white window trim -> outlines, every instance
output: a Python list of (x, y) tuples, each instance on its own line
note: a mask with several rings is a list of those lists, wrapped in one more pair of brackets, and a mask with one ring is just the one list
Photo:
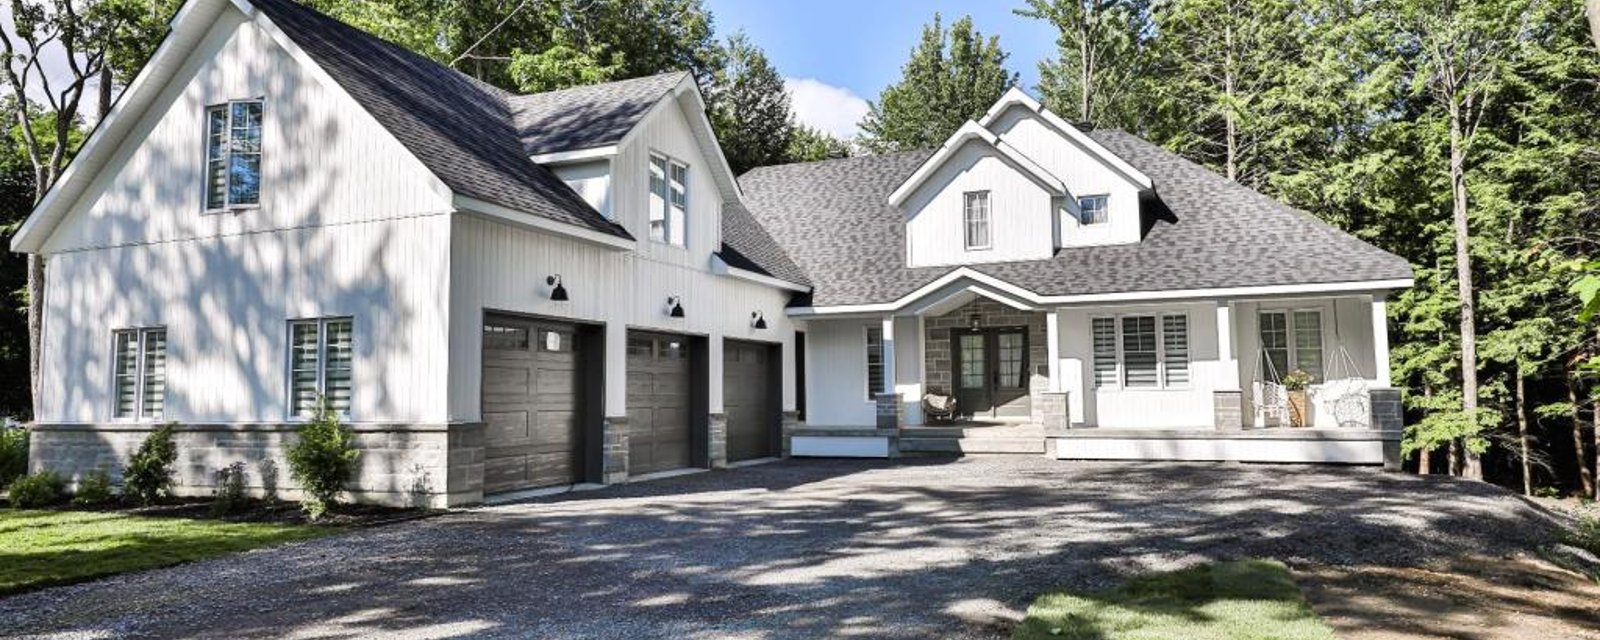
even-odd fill
[[(284, 323), (286, 341), (284, 379), (286, 420), (290, 422), (310, 422), (315, 416), (300, 415), (295, 406), (293, 383), (294, 325), (302, 323), (315, 323), (317, 327), (317, 367), (316, 388), (319, 396), (326, 394), (327, 348), (327, 326), (329, 322), (350, 321), (351, 327), (352, 359), (354, 356), (356, 324), (352, 315), (325, 316), (291, 318)], [(354, 413), (356, 392), (358, 383), (352, 361), (351, 382), (351, 404), (338, 416), (344, 420), (350, 420)]]
[(865, 400), (869, 402), (876, 402), (877, 395), (885, 392), (880, 388), (872, 389), (871, 368), (871, 351), (870, 338), (871, 332), (876, 331), (880, 332), (879, 349), (879, 367), (884, 372), (880, 375), (886, 376), (888, 371), (884, 357), (882, 327), (864, 326), (862, 336), (864, 349), (863, 354), (863, 372), (864, 376), (863, 383), (867, 390)]
[[(260, 200), (265, 191), (265, 168), (264, 164), (266, 143), (266, 102), (264, 97), (231, 100), (220, 103), (206, 105), (202, 111), (202, 159), (201, 202), (203, 216), (254, 210), (261, 208)], [(229, 140), (231, 144), (232, 110), (233, 104), (256, 103), (260, 105), (262, 121), (261, 142), (261, 149), (258, 153), (262, 161), (259, 166), (257, 203), (248, 204), (234, 204), (230, 202), (219, 208), (210, 207), (209, 197), (211, 157), (209, 139), (210, 134), (209, 123), (210, 114), (214, 109), (222, 108), (229, 114), (227, 130), (230, 136)], [(229, 199), (231, 190), (225, 186), (224, 191), (224, 200)], [(223, 169), (226, 176), (228, 166), (226, 162)]]
[[(645, 231), (643, 235), (653, 243), (687, 250), (690, 227), (690, 218), (689, 213), (692, 195), (690, 188), (690, 177), (692, 165), (672, 155), (652, 149), (648, 153), (645, 170), (645, 183), (647, 188), (645, 214)], [(658, 240), (650, 237), (650, 197), (654, 194), (649, 191), (649, 180), (652, 164), (657, 158), (665, 162), (663, 184), (665, 191), (662, 196), (665, 207), (663, 222), (663, 238)], [(684, 205), (682, 210), (681, 238), (674, 238), (672, 220), (673, 213), (675, 208), (671, 200), (672, 186), (672, 171), (674, 167), (682, 167), (684, 175), (683, 191), (684, 195)]]
[[(1280, 378), (1290, 372), (1298, 369), (1298, 357), (1295, 339), (1297, 330), (1294, 324), (1293, 314), (1298, 313), (1317, 313), (1319, 320), (1320, 348), (1323, 365), (1321, 376), (1312, 386), (1318, 386), (1326, 382), (1327, 370), (1329, 363), (1329, 345), (1331, 341), (1327, 322), (1328, 314), (1325, 307), (1317, 306), (1313, 307), (1278, 307), (1257, 309), (1255, 341), (1259, 352), (1258, 357), (1265, 357), (1265, 350), (1261, 342), (1261, 316), (1272, 314), (1285, 315), (1285, 326), (1288, 356), (1287, 361), (1288, 370), (1276, 372)], [(1266, 375), (1265, 370), (1260, 375)]]
[(1078, 197), (1078, 204), (1081, 212), (1083, 200), (1091, 198), (1099, 198), (1104, 200), (1105, 220), (1096, 222), (1086, 216), (1079, 216), (1079, 224), (1083, 226), (1099, 226), (1109, 224), (1110, 220), (1109, 201), (1109, 193), (1101, 194), (1089, 194)]
[[(1089, 316), (1090, 342), (1090, 384), (1096, 391), (1139, 392), (1186, 390), (1193, 388), (1194, 372), (1193, 319), (1187, 311), (1154, 311), (1150, 312), (1133, 312), (1114, 314), (1094, 314)], [(1157, 349), (1157, 385), (1148, 387), (1129, 387), (1124, 383), (1126, 370), (1123, 340), (1123, 321), (1127, 317), (1154, 317)], [(1185, 318), (1185, 330), (1189, 343), (1189, 381), (1178, 384), (1169, 383), (1167, 372), (1167, 359), (1164, 317), (1181, 316)], [(1115, 357), (1115, 383), (1101, 385), (1094, 375), (1093, 322), (1097, 318), (1112, 319), (1114, 331)]]
[[(155, 331), (167, 331), (164, 325), (138, 327), (125, 327), (113, 329), (111, 335), (112, 341), (111, 348), (112, 352), (110, 414), (113, 422), (132, 423), (161, 421), (165, 414), (167, 389), (163, 389), (162, 413), (154, 416), (144, 417), (145, 388), (147, 376), (145, 368), (147, 340), (148, 334)], [(132, 333), (136, 336), (134, 356), (134, 407), (130, 416), (117, 416), (117, 336), (122, 333)], [(170, 336), (167, 344), (170, 346)]]
[[(992, 202), (991, 192), (987, 190), (963, 191), (962, 210), (962, 233), (964, 250), (973, 251), (991, 250), (993, 245)], [(983, 202), (983, 224), (986, 243), (980, 244), (971, 244), (971, 231), (973, 220), (970, 216), (969, 199), (981, 195)]]

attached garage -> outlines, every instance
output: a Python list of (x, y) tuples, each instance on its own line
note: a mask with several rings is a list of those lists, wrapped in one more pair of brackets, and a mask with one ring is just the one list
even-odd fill
[(687, 336), (638, 332), (629, 332), (627, 352), (627, 413), (629, 428), (629, 474), (634, 475), (685, 468), (694, 464), (694, 422), (691, 418), (694, 364), (691, 345), (696, 340)]
[(780, 415), (778, 402), (781, 380), (780, 358), (776, 345), (729, 340), (724, 344), (724, 409), (726, 417), (726, 448), (728, 460), (732, 462), (777, 456), (779, 452)]
[(485, 493), (577, 483), (583, 479), (585, 468), (584, 408), (585, 404), (582, 364), (587, 358), (581, 349), (580, 328), (572, 324), (508, 316), (488, 316), (484, 321), (482, 347), (482, 412), (486, 424), (484, 486)]

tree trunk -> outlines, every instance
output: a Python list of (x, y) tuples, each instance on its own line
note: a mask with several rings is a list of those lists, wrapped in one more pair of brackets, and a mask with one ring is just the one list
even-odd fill
[(1587, 0), (1587, 14), (1591, 35), (1597, 49), (1600, 49), (1600, 0)]
[(1581, 406), (1578, 400), (1578, 381), (1569, 368), (1566, 379), (1572, 424), (1572, 434), (1574, 450), (1574, 458), (1579, 475), (1581, 495), (1589, 495), (1595, 492), (1595, 485), (1588, 467), (1588, 460), (1585, 451), (1585, 442), (1583, 436), (1583, 422), (1581, 416)]
[(1237, 140), (1236, 121), (1234, 109), (1235, 88), (1233, 40), (1233, 31), (1231, 21), (1225, 27), (1224, 91), (1227, 103), (1224, 110), (1226, 145), (1226, 177), (1231, 181), (1238, 181), (1237, 163)]
[(113, 77), (109, 64), (101, 69), (99, 76), (98, 85), (97, 116), (96, 125), (104, 120), (112, 105)]
[[(1432, 475), (1432, 447), (1424, 446), (1419, 452), (1419, 463), (1418, 470), (1420, 475)], [(1423, 394), (1425, 398), (1431, 398), (1432, 394), (1432, 390), (1431, 385), (1424, 384), (1423, 389)]]
[(1515, 408), (1518, 428), (1522, 476), (1525, 495), (1532, 495), (1532, 486), (1529, 437), (1526, 410), (1524, 368), (1519, 360), (1516, 369), (1516, 379)]
[[(1594, 421), (1593, 428), (1591, 432), (1593, 439), (1593, 447), (1595, 454), (1595, 467), (1596, 473), (1600, 473), (1600, 399), (1595, 399), (1592, 403), (1592, 413), (1591, 417)], [(1595, 485), (1590, 494), (1591, 497), (1600, 500), (1600, 483), (1592, 483)]]
[[(1462, 392), (1462, 410), (1474, 419), (1478, 408), (1477, 357), (1472, 275), (1472, 263), (1469, 246), (1468, 197), (1465, 182), (1465, 142), (1462, 129), (1462, 116), (1460, 104), (1452, 99), (1450, 106), (1450, 176), (1453, 199), (1454, 237), (1460, 309), (1460, 336)], [(1484, 476), (1478, 454), (1462, 446), (1463, 474), (1480, 482)]]
[(1089, 21), (1093, 18), (1087, 9), (1084, 18), (1080, 23), (1080, 36), (1079, 40), (1080, 54), (1080, 121), (1086, 125), (1090, 124), (1090, 104), (1092, 88), (1092, 73), (1091, 48), (1089, 42), (1090, 34)]

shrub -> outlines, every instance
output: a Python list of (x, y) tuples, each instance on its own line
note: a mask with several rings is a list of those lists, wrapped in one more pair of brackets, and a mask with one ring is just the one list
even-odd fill
[(115, 497), (109, 473), (102, 469), (97, 469), (84, 474), (79, 480), (78, 485), (72, 500), (73, 504), (81, 506), (96, 506), (111, 502)]
[(1563, 531), (1561, 538), (1564, 543), (1583, 549), (1600, 556), (1600, 515), (1580, 514), (1578, 518), (1577, 526), (1572, 529)]
[(56, 504), (62, 500), (65, 484), (59, 475), (51, 471), (41, 471), (15, 480), (10, 486), (10, 500), (13, 507), (21, 509), (44, 507)]
[(5, 488), (14, 480), (26, 474), (28, 462), (29, 446), (29, 433), (25, 428), (0, 425), (0, 489)]
[(177, 455), (173, 434), (176, 423), (168, 423), (157, 428), (143, 441), (124, 470), (124, 493), (143, 505), (149, 505), (164, 497), (170, 497), (173, 473), (172, 467)]
[(232, 513), (239, 510), (245, 506), (247, 498), (245, 492), (245, 464), (241, 462), (236, 462), (217, 471), (217, 483), (211, 511), (213, 516), (218, 517)]
[(309, 520), (317, 520), (332, 506), (336, 504), (338, 496), (352, 476), (359, 453), (354, 444), (354, 433), (347, 427), (342, 425), (337, 415), (329, 407), (325, 398), (320, 398), (314, 419), (299, 427), (297, 441), (286, 450), (291, 476), (300, 486), (305, 496), (300, 503)]

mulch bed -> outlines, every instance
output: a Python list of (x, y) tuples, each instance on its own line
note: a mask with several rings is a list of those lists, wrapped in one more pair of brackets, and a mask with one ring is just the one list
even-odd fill
[[(49, 510), (72, 511), (115, 512), (138, 516), (201, 519), (218, 519), (229, 522), (286, 524), (295, 525), (310, 524), (297, 502), (249, 500), (245, 506), (219, 518), (212, 515), (212, 500), (208, 498), (172, 498), (155, 505), (147, 506), (131, 506), (114, 503), (102, 506), (79, 506), (66, 504), (45, 508)], [(360, 527), (386, 524), (436, 515), (444, 511), (400, 508), (366, 504), (340, 504), (327, 512), (315, 524), (319, 526), (338, 527)], [(6, 501), (0, 499), (0, 506), (8, 506)]]

